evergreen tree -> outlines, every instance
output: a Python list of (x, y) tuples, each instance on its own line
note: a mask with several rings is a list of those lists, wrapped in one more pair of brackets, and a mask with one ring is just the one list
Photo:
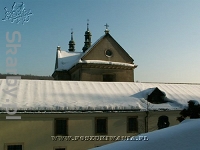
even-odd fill
[(189, 100), (191, 101), (188, 101), (188, 107), (187, 109), (183, 109), (180, 113), (181, 116), (176, 118), (178, 119), (177, 120), (180, 122), (183, 122), (181, 121), (185, 120), (186, 117), (190, 117), (190, 119), (193, 119), (200, 118), (200, 106), (197, 101), (193, 100)]

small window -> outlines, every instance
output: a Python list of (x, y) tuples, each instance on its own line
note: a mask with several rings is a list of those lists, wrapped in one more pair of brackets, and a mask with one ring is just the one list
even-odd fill
[(6, 144), (6, 150), (23, 150), (23, 148), (22, 144)]
[(158, 129), (161, 129), (169, 127), (170, 123), (169, 124), (169, 120), (167, 116), (163, 115), (164, 116), (160, 116), (158, 119), (158, 124), (157, 122)]
[(116, 81), (115, 80), (115, 75), (113, 74), (104, 74), (103, 77), (103, 81), (108, 82)]
[(105, 51), (105, 55), (108, 57), (110, 57), (114, 54), (113, 53), (112, 51), (108, 49), (108, 50)]
[(55, 135), (57, 135), (66, 136), (67, 134), (67, 119), (55, 119)]
[(67, 147), (63, 146), (56, 146), (56, 148), (55, 146), (53, 150), (67, 150)]
[(138, 124), (137, 117), (128, 117), (127, 120), (127, 132), (130, 133), (134, 132), (138, 132)]
[(95, 121), (95, 133), (97, 134), (106, 135), (107, 133), (107, 118), (96, 118)]

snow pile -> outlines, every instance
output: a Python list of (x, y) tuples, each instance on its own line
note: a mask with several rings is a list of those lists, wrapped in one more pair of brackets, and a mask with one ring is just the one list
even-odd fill
[[(96, 148), (90, 149), (93, 150), (143, 150), (191, 150), (195, 150), (199, 149), (200, 145), (199, 139), (200, 135), (200, 119), (188, 119), (177, 125), (163, 129), (155, 131), (140, 135), (141, 136), (147, 136), (148, 140), (149, 141), (123, 141), (117, 142), (103, 146)], [(136, 138), (140, 136), (135, 137)]]

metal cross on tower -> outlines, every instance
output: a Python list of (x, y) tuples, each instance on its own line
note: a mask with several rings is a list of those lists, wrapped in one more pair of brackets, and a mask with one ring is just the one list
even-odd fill
[(105, 34), (109, 33), (108, 27), (110, 26), (106, 23), (107, 24), (103, 26), (106, 26), (105, 33)]
[(87, 30), (89, 30), (89, 19), (87, 19)]
[(107, 24), (103, 26), (106, 26), (106, 30), (108, 30), (109, 25), (106, 23)]
[(73, 40), (73, 28), (71, 28), (71, 40)]

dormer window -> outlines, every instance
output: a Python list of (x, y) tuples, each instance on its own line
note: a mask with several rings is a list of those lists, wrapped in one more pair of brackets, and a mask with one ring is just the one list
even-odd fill
[(157, 88), (153, 88), (155, 89), (148, 95), (147, 100), (151, 103), (158, 104), (167, 102), (165, 100), (166, 95), (165, 94), (165, 93), (160, 90), (156, 87)]

